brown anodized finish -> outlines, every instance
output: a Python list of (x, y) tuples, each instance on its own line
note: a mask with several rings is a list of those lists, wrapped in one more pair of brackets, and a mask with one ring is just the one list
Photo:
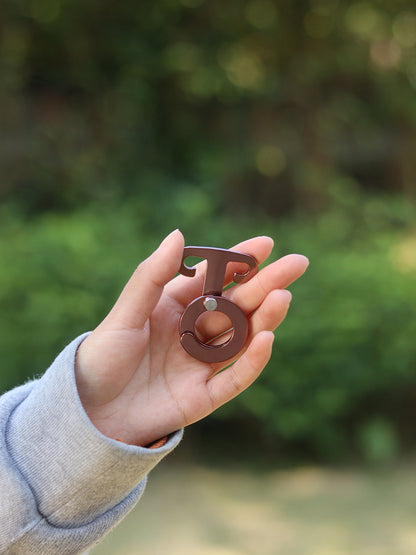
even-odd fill
[[(235, 273), (233, 280), (238, 283), (251, 278), (257, 271), (257, 262), (254, 257), (247, 254), (229, 250), (209, 247), (197, 247), (191, 246), (185, 248), (179, 273), (191, 277), (195, 275), (196, 269), (185, 266), (185, 259), (190, 256), (200, 257), (207, 260), (207, 266), (203, 291), (203, 295), (197, 298), (189, 304), (181, 318), (180, 325), (180, 341), (185, 350), (195, 358), (204, 362), (221, 362), (231, 359), (242, 349), (247, 338), (248, 330), (248, 323), (245, 314), (238, 306), (222, 296), (226, 267), (229, 262), (236, 262), (248, 265), (248, 270), (244, 273)], [(232, 335), (228, 340), (219, 345), (212, 345), (201, 342), (194, 331), (197, 318), (207, 310), (216, 310), (225, 314), (229, 317), (232, 323)]]

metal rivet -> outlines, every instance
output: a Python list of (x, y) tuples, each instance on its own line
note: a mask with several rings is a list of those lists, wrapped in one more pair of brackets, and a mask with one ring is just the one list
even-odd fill
[(203, 302), (204, 306), (207, 311), (214, 311), (217, 309), (218, 305), (218, 304), (215, 298), (210, 297), (206, 297)]

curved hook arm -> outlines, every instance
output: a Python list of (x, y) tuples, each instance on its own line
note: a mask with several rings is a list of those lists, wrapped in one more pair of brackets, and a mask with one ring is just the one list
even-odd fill
[(228, 262), (240, 262), (248, 265), (248, 270), (243, 273), (234, 273), (233, 280), (235, 283), (239, 283), (249, 276), (249, 274), (251, 278), (257, 271), (258, 267), (258, 263), (256, 259), (252, 256), (247, 254), (236, 251), (228, 250), (229, 256)]
[(240, 262), (248, 265), (248, 270), (244, 273), (234, 273), (234, 282), (239, 283), (251, 274), (253, 275), (257, 270), (257, 262), (255, 258), (250, 255), (226, 249), (209, 247), (191, 246), (184, 248), (183, 256), (179, 272), (184, 275), (192, 278), (196, 272), (195, 268), (190, 268), (185, 265), (185, 259), (190, 256), (200, 257), (206, 259), (208, 264), (206, 274), (203, 294), (207, 294), (221, 296), (224, 282), (226, 267), (229, 262)]

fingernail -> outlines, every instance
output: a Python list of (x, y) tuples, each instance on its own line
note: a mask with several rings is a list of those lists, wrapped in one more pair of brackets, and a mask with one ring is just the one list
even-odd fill
[(292, 295), (290, 291), (288, 290), (282, 290), (283, 293), (287, 296), (288, 302), (289, 303), (290, 303), (292, 299)]
[(170, 241), (170, 239), (180, 231), (177, 227), (175, 230), (174, 230), (166, 236), (160, 244), (159, 248), (163, 246)]
[(268, 336), (270, 339), (272, 344), (275, 341), (276, 337), (273, 331), (269, 331), (265, 330), (261, 332), (259, 333), (261, 333)]

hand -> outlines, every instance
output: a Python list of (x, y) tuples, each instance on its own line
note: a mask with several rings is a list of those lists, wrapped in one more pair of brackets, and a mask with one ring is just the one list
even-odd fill
[[(132, 444), (145, 446), (177, 430), (201, 419), (243, 391), (258, 377), (270, 358), (274, 336), (272, 332), (285, 318), (292, 297), (285, 288), (304, 273), (309, 262), (305, 257), (297, 254), (288, 255), (265, 267), (249, 281), (228, 289), (224, 294), (239, 306), (249, 318), (249, 336), (246, 347), (229, 367), (230, 362), (213, 364), (203, 363), (188, 355), (180, 343), (178, 329), (180, 317), (189, 302), (202, 293), (206, 262), (198, 263), (196, 277), (176, 276), (182, 258), (184, 243), (183, 235), (177, 230), (168, 236), (151, 256), (139, 265), (107, 317), (79, 346), (76, 363), (76, 380), (81, 401), (92, 423), (106, 436)], [(261, 264), (269, 255), (274, 243), (270, 237), (257, 237), (236, 245), (233, 249), (253, 255)], [(213, 312), (199, 324), (198, 334), (203, 338), (216, 336), (229, 328), (229, 321), (223, 314)], [(230, 282), (235, 271), (245, 271), (245, 267), (231, 262), (227, 267), (226, 282)]]

